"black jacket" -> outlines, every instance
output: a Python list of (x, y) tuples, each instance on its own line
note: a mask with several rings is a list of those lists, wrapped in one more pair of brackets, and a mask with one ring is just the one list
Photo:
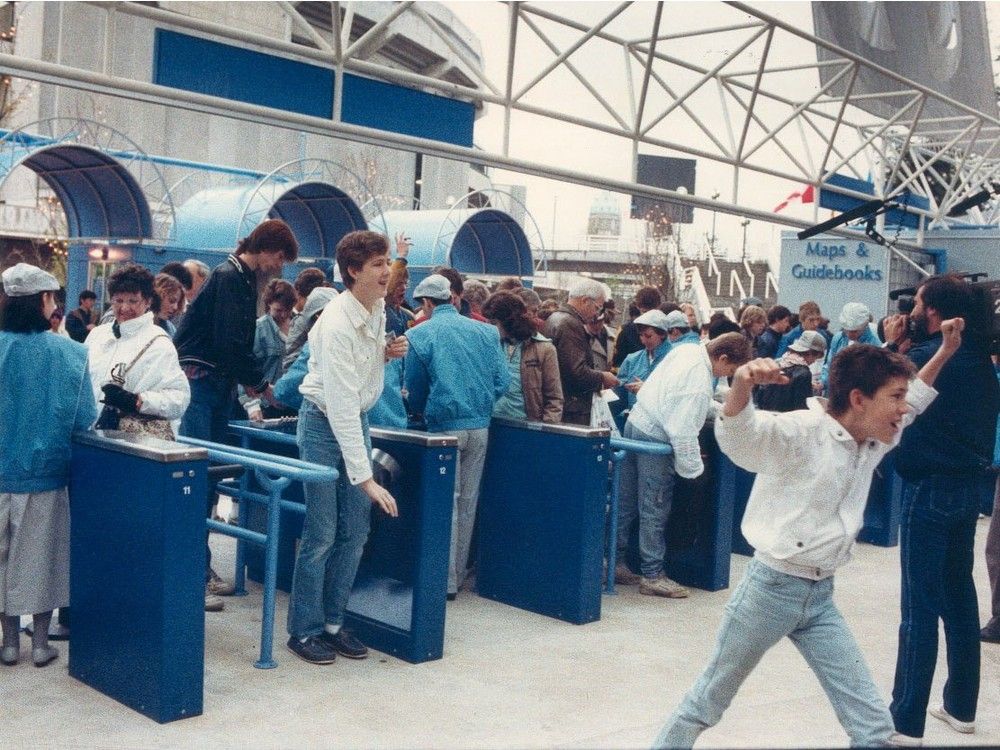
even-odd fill
[(812, 374), (808, 366), (802, 365), (793, 365), (781, 369), (789, 378), (789, 384), (771, 384), (759, 386), (754, 390), (754, 401), (757, 408), (777, 412), (786, 412), (808, 408), (806, 402), (812, 394)]
[[(897, 452), (896, 471), (907, 481), (916, 481), (936, 475), (973, 478), (983, 473), (992, 464), (998, 411), (1000, 407), (1000, 390), (993, 366), (985, 349), (970, 338), (965, 339), (960, 347), (943, 367), (934, 384), (939, 396), (904, 432)], [(942, 336), (938, 332), (928, 340), (912, 347), (907, 354), (918, 368), (927, 363), (942, 344)]]
[(225, 262), (215, 268), (185, 313), (174, 339), (181, 367), (196, 366), (222, 375), (248, 387), (259, 390), (265, 387), (267, 382), (262, 369), (253, 354), (258, 292), (255, 273), (244, 265), (235, 255), (230, 255)]

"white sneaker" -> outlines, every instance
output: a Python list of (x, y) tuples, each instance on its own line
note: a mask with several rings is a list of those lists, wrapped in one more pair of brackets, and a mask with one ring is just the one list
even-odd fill
[(655, 578), (640, 577), (639, 590), (640, 594), (670, 598), (688, 598), (689, 592), (687, 588), (676, 582), (662, 574)]
[(922, 738), (905, 735), (895, 731), (886, 741), (886, 745), (890, 747), (918, 747), (922, 746)]
[(967, 734), (975, 733), (975, 722), (969, 722), (961, 721), (951, 715), (947, 712), (942, 703), (929, 708), (929, 713), (934, 717), (947, 723), (951, 728), (960, 733)]

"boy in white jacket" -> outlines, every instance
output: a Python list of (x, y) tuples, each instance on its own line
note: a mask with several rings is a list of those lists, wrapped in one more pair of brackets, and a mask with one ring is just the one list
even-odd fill
[[(723, 412), (717, 418), (715, 429), (720, 448), (739, 466), (757, 473), (741, 529), (757, 552), (727, 605), (711, 661), (655, 740), (654, 747), (691, 747), (702, 731), (718, 722), (744, 680), (768, 650), (784, 637), (790, 638), (816, 674), (854, 746), (877, 746), (889, 742), (894, 732), (892, 718), (869, 673), (864, 658), (832, 598), (834, 570), (848, 561), (860, 527), (874, 469), (898, 441), (903, 428), (932, 402), (937, 393), (931, 387), (941, 368), (961, 344), (962, 319), (942, 323), (944, 343), (912, 381), (913, 366), (906, 358), (873, 346), (859, 345), (842, 350), (830, 365), (830, 400), (810, 399), (808, 409), (780, 414), (755, 411), (750, 398), (754, 385), (787, 382), (774, 359), (757, 359), (737, 369)], [(901, 315), (894, 317), (886, 326), (902, 325)]]

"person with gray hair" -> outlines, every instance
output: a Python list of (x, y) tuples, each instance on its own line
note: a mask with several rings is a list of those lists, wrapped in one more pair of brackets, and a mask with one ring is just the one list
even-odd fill
[(469, 304), (471, 311), (481, 316), (482, 314), (482, 306), (490, 296), (490, 292), (486, 285), (479, 281), (475, 280), (467, 280), (464, 284), (464, 289), (461, 298)]
[(586, 324), (592, 322), (602, 310), (606, 297), (605, 287), (599, 282), (591, 279), (581, 279), (570, 286), (568, 302), (547, 318), (544, 333), (556, 346), (564, 398), (563, 423), (582, 425), (590, 425), (593, 396), (603, 388), (611, 388), (619, 385), (619, 380), (612, 373), (596, 369), (593, 354), (587, 334)]
[(184, 267), (191, 273), (192, 279), (192, 285), (190, 289), (185, 292), (188, 304), (195, 298), (203, 285), (208, 278), (211, 272), (211, 268), (205, 263), (199, 260), (193, 259), (188, 259), (183, 262)]

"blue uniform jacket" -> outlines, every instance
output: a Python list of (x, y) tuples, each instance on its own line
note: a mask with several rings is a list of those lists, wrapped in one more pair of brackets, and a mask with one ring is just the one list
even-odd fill
[[(380, 398), (368, 413), (369, 422), (372, 426), (405, 429), (408, 425), (406, 410), (401, 392), (403, 359), (392, 359), (386, 364), (385, 375), (385, 384)], [(274, 385), (274, 395), (277, 400), (292, 409), (299, 409), (303, 399), (299, 388), (307, 372), (310, 351), (308, 341), (290, 368)]]
[(405, 360), (405, 379), (411, 411), (423, 415), (430, 432), (488, 428), (496, 400), (507, 390), (510, 380), (509, 370), (502, 350), (498, 331), (494, 326), (464, 318), (450, 303), (437, 306), (430, 320), (408, 331), (409, 350)]
[(0, 331), (0, 378), (5, 392), (4, 408), (0, 410), (0, 492), (13, 493), (43, 492), (68, 486), (72, 431), (89, 429), (98, 416), (87, 366), (87, 353), (84, 346), (68, 338), (45, 332), (26, 334)]
[[(654, 351), (651, 363), (645, 349), (627, 355), (619, 368), (617, 376), (623, 384), (631, 382), (636, 378), (644, 382), (659, 363), (670, 352), (672, 344), (666, 338)], [(616, 391), (620, 398), (624, 398), (630, 410), (636, 402), (636, 394), (629, 391), (622, 386), (617, 386)]]

